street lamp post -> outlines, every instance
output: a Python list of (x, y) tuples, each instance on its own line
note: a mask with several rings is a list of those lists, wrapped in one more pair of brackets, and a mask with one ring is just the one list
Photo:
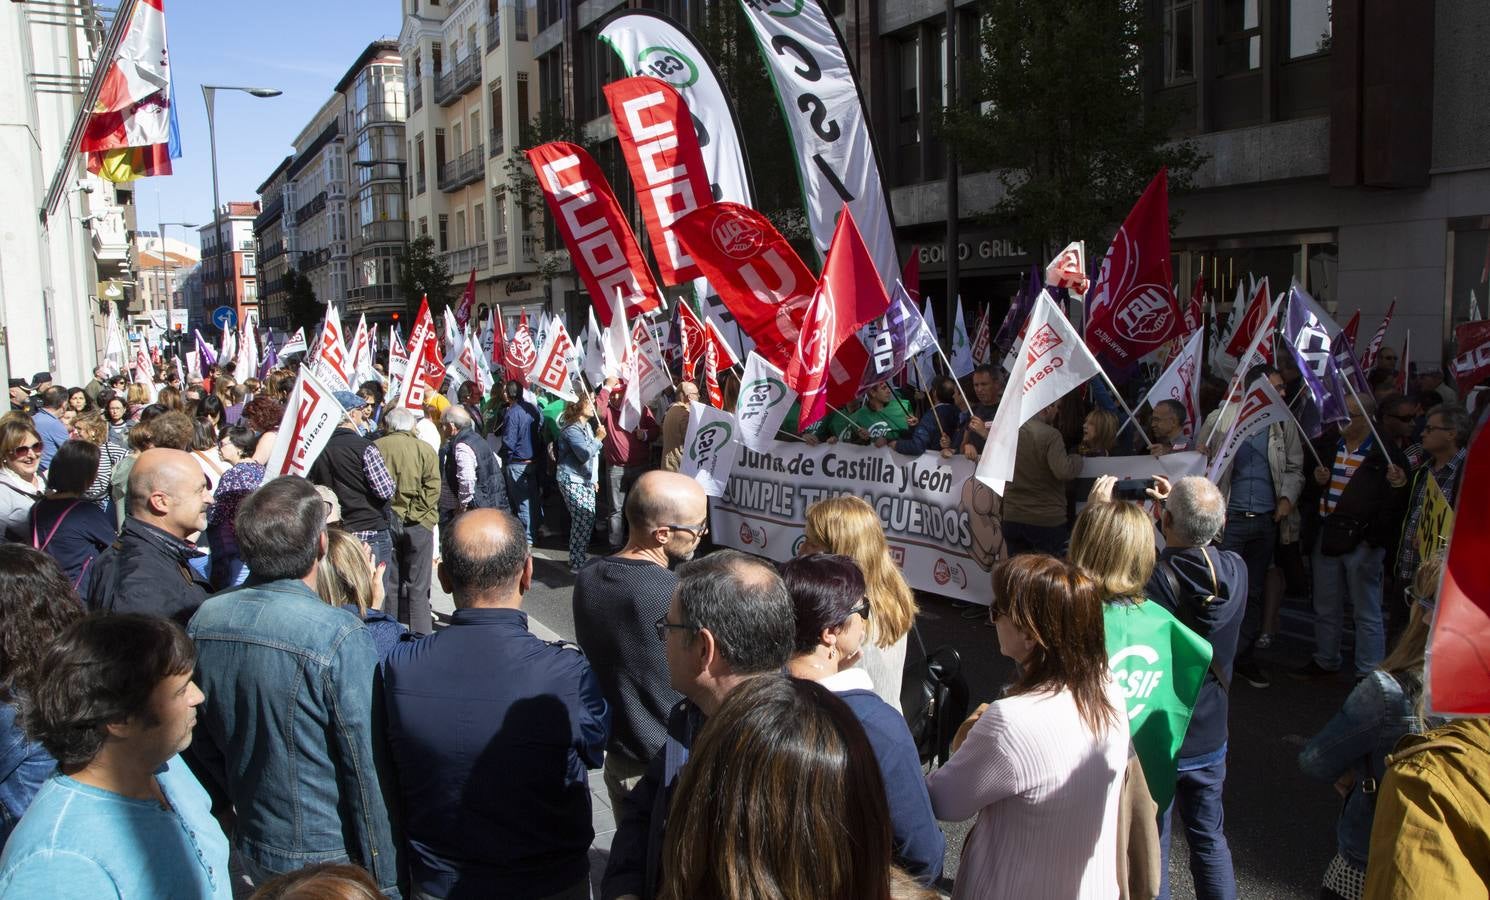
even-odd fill
[[(222, 233), (222, 215), (219, 194), (218, 166), (215, 141), (214, 97), (217, 90), (244, 92), (256, 97), (265, 98), (281, 95), (281, 90), (270, 88), (212, 85), (202, 85), (209, 127), (209, 140), (212, 172), (214, 207), (214, 226), (219, 260), (217, 267), (219, 284), (228, 284), (224, 270), (225, 262), (223, 258), (224, 244)], [(243, 322), (243, 313), (234, 282), (230, 288), (234, 308), (239, 324)]]
[(166, 320), (167, 329), (169, 328), (171, 316), (169, 311), (172, 309), (171, 298), (172, 293), (169, 278), (170, 269), (166, 255), (166, 238), (165, 227), (171, 225), (179, 226), (185, 229), (198, 227), (195, 223), (179, 222), (163, 222), (159, 223), (160, 256), (162, 280), (162, 286), (165, 296), (163, 307), (167, 313)]
[(400, 275), (408, 260), (410, 241), (409, 194), (409, 187), (407, 181), (407, 161), (400, 159), (355, 160), (353, 165), (359, 168), (372, 170), (381, 165), (392, 165), (396, 167), (399, 174), (400, 190), (400, 199), (403, 239), (403, 253), (400, 263)]

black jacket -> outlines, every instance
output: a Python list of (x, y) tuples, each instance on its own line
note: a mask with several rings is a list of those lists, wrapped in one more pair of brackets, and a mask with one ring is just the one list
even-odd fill
[(674, 787), (691, 752), (691, 746), (706, 718), (695, 704), (685, 698), (675, 706), (668, 718), (668, 736), (662, 748), (650, 762), (645, 773), (625, 798), (617, 814), (617, 823), (599, 896), (604, 900), (612, 900), (627, 895), (635, 895), (644, 900), (652, 900), (658, 891), (666, 821)]
[(349, 531), (386, 531), (389, 527), (386, 509), (388, 502), (377, 496), (368, 480), (363, 460), (365, 452), (372, 442), (345, 426), (335, 429), (324, 450), (312, 465), (308, 473), (309, 478), (313, 483), (330, 488), (336, 496), (341, 509), (343, 527)]
[(195, 546), (134, 517), (127, 517), (117, 540), (96, 558), (85, 574), (79, 592), (90, 610), (97, 611), (144, 613), (173, 618), (184, 627), (211, 591), (210, 583), (190, 567), (189, 562), (201, 555)]
[[(1384, 454), (1374, 438), (1370, 438), (1370, 447), (1365, 458), (1346, 486), (1332, 516), (1357, 519), (1365, 523), (1363, 538), (1371, 547), (1393, 548), (1399, 536), (1408, 500), (1408, 487), (1394, 488), (1387, 483), (1386, 472), (1389, 462), (1409, 471), (1408, 461), (1400, 449), (1390, 445)], [(1305, 549), (1315, 546), (1323, 519), (1319, 513), (1321, 499), (1326, 489), (1318, 484), (1310, 473), (1306, 473), (1300, 503)], [(1327, 467), (1332, 465), (1339, 443), (1338, 433), (1332, 431), (1313, 442), (1316, 452)]]
[(456, 461), (453, 447), (457, 444), (464, 444), (470, 448), (476, 460), (475, 491), (469, 509), (506, 509), (505, 493), (502, 487), (503, 475), (499, 459), (486, 440), (471, 427), (467, 426), (450, 439), (439, 451), (441, 474), (445, 484), (455, 493), (457, 482)]

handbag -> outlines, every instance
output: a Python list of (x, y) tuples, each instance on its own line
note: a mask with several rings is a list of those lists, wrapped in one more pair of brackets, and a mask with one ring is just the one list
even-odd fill
[(1336, 557), (1348, 554), (1357, 548), (1364, 539), (1369, 523), (1362, 518), (1334, 513), (1324, 518), (1321, 523), (1320, 552), (1323, 556)]
[(950, 745), (957, 729), (967, 714), (970, 694), (958, 651), (951, 647), (941, 647), (928, 655), (918, 629), (913, 623), (912, 632), (921, 657), (905, 664), (900, 696), (902, 711), (922, 763), (942, 764), (951, 756)]

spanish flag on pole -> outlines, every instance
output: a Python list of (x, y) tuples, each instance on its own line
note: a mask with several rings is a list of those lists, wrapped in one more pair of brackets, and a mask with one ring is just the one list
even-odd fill
[(149, 175), (170, 175), (172, 159), (180, 156), (180, 143), (173, 88), (169, 69), (163, 0), (139, 0), (134, 8), (127, 31), (114, 59), (108, 62), (99, 96), (78, 148), (87, 155), (87, 169), (113, 182), (125, 182)]

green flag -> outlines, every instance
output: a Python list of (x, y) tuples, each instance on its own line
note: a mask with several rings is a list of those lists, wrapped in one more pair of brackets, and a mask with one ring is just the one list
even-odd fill
[(1109, 664), (1114, 678), (1126, 698), (1130, 734), (1153, 799), (1161, 810), (1167, 808), (1174, 794), (1177, 775), (1177, 759), (1202, 682), (1208, 670), (1212, 654), (1211, 646), (1157, 603), (1116, 601), (1104, 603), (1104, 623)]

